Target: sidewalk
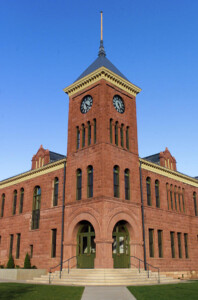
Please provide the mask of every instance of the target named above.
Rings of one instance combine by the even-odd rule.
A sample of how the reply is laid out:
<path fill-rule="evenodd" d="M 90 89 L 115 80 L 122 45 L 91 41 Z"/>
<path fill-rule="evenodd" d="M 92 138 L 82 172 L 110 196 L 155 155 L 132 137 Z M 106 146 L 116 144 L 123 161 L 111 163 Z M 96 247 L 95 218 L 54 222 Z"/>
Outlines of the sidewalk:
<path fill-rule="evenodd" d="M 105 287 L 85 287 L 85 289 L 82 297 L 81 300 L 136 300 L 136 298 L 130 293 L 126 287 L 116 287 L 110 286 L 112 287 L 103 286 Z"/>

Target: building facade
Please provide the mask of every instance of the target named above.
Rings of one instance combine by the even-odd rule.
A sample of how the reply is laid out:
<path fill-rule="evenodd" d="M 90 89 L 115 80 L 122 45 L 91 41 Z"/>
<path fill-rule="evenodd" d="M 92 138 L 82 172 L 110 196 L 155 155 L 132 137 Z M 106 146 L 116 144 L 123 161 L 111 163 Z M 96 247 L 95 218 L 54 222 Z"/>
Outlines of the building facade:
<path fill-rule="evenodd" d="M 32 170 L 0 182 L 0 264 L 5 266 L 11 253 L 16 265 L 23 266 L 24 259 L 27 251 L 30 255 L 32 264 L 39 268 L 50 268 L 60 263 L 62 257 L 64 261 L 72 257 L 71 263 L 73 267 L 82 268 L 128 268 L 137 263 L 140 258 L 143 262 L 144 266 L 148 263 L 165 271 L 184 270 L 198 270 L 198 179 L 179 173 L 176 168 L 176 161 L 167 148 L 163 152 L 141 159 L 138 154 L 136 107 L 136 95 L 142 90 L 129 81 L 107 58 L 101 41 L 98 57 L 73 84 L 63 90 L 69 95 L 69 113 L 67 157 L 47 150 L 41 146 L 37 153 L 32 157 Z"/>

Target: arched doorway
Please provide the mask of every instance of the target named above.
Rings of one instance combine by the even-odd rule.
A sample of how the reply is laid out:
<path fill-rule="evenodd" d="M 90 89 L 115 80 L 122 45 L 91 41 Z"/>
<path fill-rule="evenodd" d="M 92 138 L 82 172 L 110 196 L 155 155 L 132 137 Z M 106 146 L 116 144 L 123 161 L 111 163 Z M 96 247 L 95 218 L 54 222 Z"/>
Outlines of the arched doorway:
<path fill-rule="evenodd" d="M 77 238 L 77 267 L 80 268 L 94 268 L 94 262 L 96 251 L 96 247 L 94 239 L 95 239 L 95 232 L 93 227 L 90 222 L 84 221 L 80 223 L 80 227 L 78 231 Z"/>
<path fill-rule="evenodd" d="M 112 252 L 114 263 L 114 268 L 129 268 L 130 266 L 130 256 L 129 233 L 126 224 L 127 223 L 123 221 L 119 221 L 114 227 L 112 237 L 113 237 Z"/>

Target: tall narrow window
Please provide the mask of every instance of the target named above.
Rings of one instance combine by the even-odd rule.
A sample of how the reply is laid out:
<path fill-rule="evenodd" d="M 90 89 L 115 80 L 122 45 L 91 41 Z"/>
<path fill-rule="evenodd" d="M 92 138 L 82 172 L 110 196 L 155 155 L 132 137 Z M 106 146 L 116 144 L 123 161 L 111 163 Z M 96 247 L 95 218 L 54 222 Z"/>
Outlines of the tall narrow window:
<path fill-rule="evenodd" d="M 93 197 L 93 168 L 92 166 L 88 166 L 87 171 L 87 197 L 89 198 Z"/>
<path fill-rule="evenodd" d="M 96 142 L 97 137 L 96 128 L 96 119 L 92 120 L 94 121 L 94 145 Z"/>
<path fill-rule="evenodd" d="M 194 192 L 193 195 L 194 208 L 195 216 L 198 216 L 197 203 L 196 196 L 196 192 Z"/>
<path fill-rule="evenodd" d="M 116 122 L 115 125 L 115 143 L 118 147 L 118 122 Z"/>
<path fill-rule="evenodd" d="M 166 187 L 167 197 L 167 201 L 168 211 L 169 209 L 169 190 L 168 183 L 166 183 Z"/>
<path fill-rule="evenodd" d="M 82 125 L 82 147 L 86 146 L 85 145 L 85 127 L 83 123 Z"/>
<path fill-rule="evenodd" d="M 120 131 L 121 145 L 121 147 L 124 147 L 124 143 L 123 134 L 123 129 L 124 125 L 122 124 L 121 123 Z"/>
<path fill-rule="evenodd" d="M 13 234 L 10 234 L 10 245 L 9 252 L 9 256 L 12 255 L 13 247 L 13 238 L 14 238 Z"/>
<path fill-rule="evenodd" d="M 184 192 L 184 188 L 182 188 L 182 200 L 183 208 L 183 212 L 185 212 L 185 203 Z"/>
<path fill-rule="evenodd" d="M 15 215 L 16 214 L 16 210 L 17 198 L 17 191 L 15 190 L 13 194 L 13 207 L 12 214 Z"/>
<path fill-rule="evenodd" d="M 78 169 L 77 172 L 77 189 L 76 196 L 76 200 L 81 200 L 81 196 L 82 182 L 82 173 L 81 169 Z"/>
<path fill-rule="evenodd" d="M 52 258 L 56 257 L 56 241 L 57 233 L 57 229 L 52 229 L 52 243 L 51 256 Z"/>
<path fill-rule="evenodd" d="M 54 189 L 53 193 L 54 191 L 53 196 L 53 206 L 57 206 L 58 204 L 58 193 L 59 185 L 59 181 L 58 177 L 55 177 L 54 182 Z"/>
<path fill-rule="evenodd" d="M 162 233 L 163 235 L 162 230 L 158 230 L 158 249 L 159 257 L 162 258 L 163 256 L 163 250 L 162 237 Z"/>
<path fill-rule="evenodd" d="M 156 207 L 160 208 L 158 207 L 160 207 L 160 202 L 159 187 L 159 182 L 157 179 L 155 182 L 155 191 L 156 203 Z"/>
<path fill-rule="evenodd" d="M 188 234 L 186 233 L 184 233 L 184 239 L 185 253 L 185 258 L 189 258 L 188 249 Z"/>
<path fill-rule="evenodd" d="M 88 124 L 88 145 L 91 145 L 91 125 L 89 120 L 87 124 Z"/>
<path fill-rule="evenodd" d="M 80 145 L 80 131 L 78 125 L 76 128 L 76 149 L 79 149 Z"/>
<path fill-rule="evenodd" d="M 174 232 L 170 232 L 171 244 L 171 250 L 172 258 L 175 258 L 175 241 L 174 243 L 175 237 L 175 233 Z"/>
<path fill-rule="evenodd" d="M 34 257 L 33 256 L 33 244 L 31 244 L 30 247 L 30 258 Z"/>
<path fill-rule="evenodd" d="M 120 198 L 119 197 L 119 168 L 118 166 L 114 166 L 113 172 L 114 180 L 114 197 Z"/>
<path fill-rule="evenodd" d="M 179 186 L 178 191 L 178 197 L 179 209 L 181 213 L 181 200 L 180 196 L 182 195 L 180 195 L 181 191 Z"/>
<path fill-rule="evenodd" d="M 5 197 L 5 194 L 2 194 L 2 198 L 1 207 L 1 213 L 0 217 L 3 217 L 4 213 Z"/>
<path fill-rule="evenodd" d="M 171 208 L 173 211 L 173 197 L 172 184 L 170 186 L 170 196 Z"/>
<path fill-rule="evenodd" d="M 33 203 L 32 220 L 32 229 L 37 229 L 39 228 L 40 214 L 41 197 L 41 190 L 40 186 L 36 186 L 34 189 L 33 198 Z"/>
<path fill-rule="evenodd" d="M 129 128 L 127 125 L 126 132 L 126 147 L 129 151 Z"/>
<path fill-rule="evenodd" d="M 112 143 L 112 119 L 110 119 L 110 143 Z"/>
<path fill-rule="evenodd" d="M 20 202 L 19 209 L 19 213 L 22 213 L 23 212 L 23 208 L 24 194 L 24 190 L 25 189 L 21 188 L 20 193 Z"/>
<path fill-rule="evenodd" d="M 174 194 L 175 206 L 176 211 L 177 209 L 177 186 L 175 186 L 174 189 Z"/>
<path fill-rule="evenodd" d="M 152 205 L 151 198 L 151 182 L 150 177 L 147 177 L 146 181 L 147 195 L 147 203 L 150 207 Z"/>
<path fill-rule="evenodd" d="M 20 243 L 21 235 L 19 232 L 17 235 L 17 239 L 16 252 L 16 259 L 18 259 L 20 255 Z"/>
<path fill-rule="evenodd" d="M 153 229 L 149 229 L 149 249 L 150 257 L 154 257 L 154 245 L 153 236 L 154 230 Z"/>
<path fill-rule="evenodd" d="M 178 250 L 179 258 L 182 258 L 182 254 L 181 243 L 181 233 L 177 233 L 178 245 Z"/>
<path fill-rule="evenodd" d="M 130 200 L 130 174 L 129 169 L 125 169 L 124 175 L 125 183 L 125 198 L 126 200 Z"/>

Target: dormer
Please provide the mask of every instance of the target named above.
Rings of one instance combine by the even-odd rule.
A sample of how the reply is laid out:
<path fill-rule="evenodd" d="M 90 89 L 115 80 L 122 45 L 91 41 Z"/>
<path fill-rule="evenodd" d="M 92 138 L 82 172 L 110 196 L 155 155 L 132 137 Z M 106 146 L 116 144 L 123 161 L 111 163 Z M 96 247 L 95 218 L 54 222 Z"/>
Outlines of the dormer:
<path fill-rule="evenodd" d="M 176 161 L 174 157 L 171 154 L 167 147 L 166 148 L 164 152 L 162 152 L 143 158 L 153 163 L 155 163 L 161 166 L 168 168 L 172 170 L 177 171 L 176 165 Z"/>
<path fill-rule="evenodd" d="M 66 156 L 47 150 L 49 149 L 44 149 L 42 145 L 41 145 L 39 149 L 35 155 L 33 155 L 32 162 L 32 169 L 36 169 L 41 167 L 49 163 L 50 163 L 66 158 Z"/>
<path fill-rule="evenodd" d="M 160 165 L 175 171 L 177 171 L 176 165 L 176 161 L 174 157 L 171 154 L 167 147 L 166 148 L 164 152 L 160 152 L 159 156 L 160 158 Z"/>
<path fill-rule="evenodd" d="M 35 155 L 33 155 L 32 162 L 32 169 L 36 169 L 41 167 L 49 163 L 50 161 L 50 151 L 48 149 L 44 149 L 42 145 L 41 145 L 39 149 Z"/>

